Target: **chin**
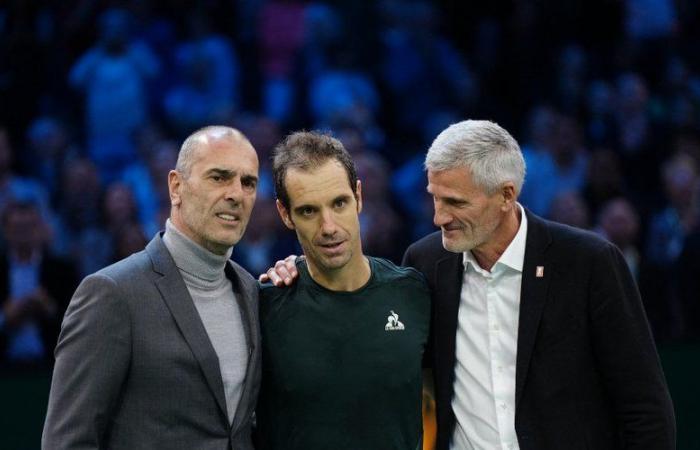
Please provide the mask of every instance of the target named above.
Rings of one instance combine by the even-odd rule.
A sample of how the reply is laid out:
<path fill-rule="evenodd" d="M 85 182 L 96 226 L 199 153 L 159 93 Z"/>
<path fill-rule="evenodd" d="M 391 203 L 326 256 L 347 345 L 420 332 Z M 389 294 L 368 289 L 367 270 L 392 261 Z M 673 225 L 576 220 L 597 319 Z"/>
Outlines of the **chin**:
<path fill-rule="evenodd" d="M 347 265 L 350 260 L 350 256 L 344 255 L 343 257 L 339 257 L 328 260 L 328 259 L 323 260 L 323 266 L 328 269 L 335 270 L 340 269 Z"/>
<path fill-rule="evenodd" d="M 457 253 L 462 253 L 471 250 L 472 246 L 467 243 L 451 240 L 449 240 L 443 237 L 442 242 L 444 249 L 450 252 Z"/>

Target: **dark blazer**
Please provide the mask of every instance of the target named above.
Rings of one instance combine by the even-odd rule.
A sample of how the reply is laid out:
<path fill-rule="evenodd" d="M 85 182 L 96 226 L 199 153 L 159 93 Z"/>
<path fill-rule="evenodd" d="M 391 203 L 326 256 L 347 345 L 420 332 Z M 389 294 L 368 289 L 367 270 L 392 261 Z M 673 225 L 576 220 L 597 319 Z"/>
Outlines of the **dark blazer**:
<path fill-rule="evenodd" d="M 637 288 L 622 256 L 616 247 L 594 234 L 543 220 L 527 211 L 528 226 L 521 292 L 516 365 L 515 394 L 516 398 L 515 427 L 521 450 L 630 449 L 675 450 L 675 422 L 672 404 Z M 413 266 L 425 274 L 433 294 L 432 353 L 428 357 L 433 366 L 436 394 L 439 450 L 447 449 L 455 426 L 455 417 L 451 407 L 455 360 L 455 341 L 463 273 L 462 254 L 448 252 L 442 247 L 440 231 L 410 245 L 404 257 L 404 265 Z M 537 266 L 544 267 L 543 277 L 536 277 Z"/>
<path fill-rule="evenodd" d="M 232 425 L 228 424 L 224 389 L 217 356 L 184 282 L 160 236 L 156 236 L 144 250 L 87 277 L 78 288 L 67 310 L 56 350 L 56 360 L 42 442 L 42 449 L 115 449 L 250 450 L 252 417 L 260 382 L 260 352 L 256 281 L 232 261 L 226 269 L 242 314 L 250 356 L 241 398 Z"/>

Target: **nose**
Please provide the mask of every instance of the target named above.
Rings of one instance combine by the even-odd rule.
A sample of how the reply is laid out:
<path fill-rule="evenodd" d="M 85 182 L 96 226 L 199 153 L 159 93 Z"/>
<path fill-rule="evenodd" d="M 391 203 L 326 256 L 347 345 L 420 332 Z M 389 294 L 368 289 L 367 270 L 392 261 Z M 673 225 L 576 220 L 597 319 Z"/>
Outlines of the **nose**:
<path fill-rule="evenodd" d="M 324 237 L 329 237 L 334 235 L 337 231 L 337 226 L 332 214 L 330 211 L 326 210 L 321 215 L 321 232 Z"/>
<path fill-rule="evenodd" d="M 236 203 L 240 202 L 242 196 L 243 190 L 240 178 L 239 180 L 238 178 L 232 180 L 228 186 L 225 192 L 225 200 L 232 201 Z"/>
<path fill-rule="evenodd" d="M 442 227 L 448 224 L 452 221 L 452 216 L 446 212 L 444 207 L 441 206 L 439 202 L 435 201 L 434 204 L 434 216 L 433 220 L 434 224 L 438 227 Z"/>

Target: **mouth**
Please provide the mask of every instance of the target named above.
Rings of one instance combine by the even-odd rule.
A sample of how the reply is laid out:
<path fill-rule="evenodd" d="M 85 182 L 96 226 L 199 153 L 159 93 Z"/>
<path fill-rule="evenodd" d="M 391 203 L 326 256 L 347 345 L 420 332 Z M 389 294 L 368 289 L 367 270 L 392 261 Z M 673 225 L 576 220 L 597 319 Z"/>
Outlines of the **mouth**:
<path fill-rule="evenodd" d="M 215 214 L 218 218 L 227 223 L 232 224 L 236 224 L 240 222 L 240 217 L 238 214 L 232 213 L 221 212 Z"/>
<path fill-rule="evenodd" d="M 342 252 L 342 248 L 345 241 L 337 241 L 339 242 L 327 243 L 320 244 L 318 245 L 322 248 L 323 252 L 329 255 L 333 255 L 338 254 Z"/>

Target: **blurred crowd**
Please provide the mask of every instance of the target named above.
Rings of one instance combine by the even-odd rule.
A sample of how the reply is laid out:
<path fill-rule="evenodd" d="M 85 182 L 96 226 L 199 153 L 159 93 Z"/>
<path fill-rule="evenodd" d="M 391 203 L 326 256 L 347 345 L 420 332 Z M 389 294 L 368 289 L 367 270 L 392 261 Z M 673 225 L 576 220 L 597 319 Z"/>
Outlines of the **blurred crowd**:
<path fill-rule="evenodd" d="M 493 119 L 514 133 L 525 154 L 528 171 L 520 201 L 538 215 L 602 234 L 621 248 L 638 282 L 656 339 L 663 342 L 700 338 L 700 52 L 700 4 L 685 0 L 493 1 L 474 6 L 469 2 L 389 0 L 376 1 L 210 0 L 199 1 L 9 0 L 0 4 L 0 361 L 4 366 L 49 363 L 63 312 L 80 278 L 141 249 L 162 226 L 170 211 L 166 180 L 184 137 L 206 124 L 228 124 L 245 132 L 260 155 L 261 175 L 257 204 L 244 239 L 234 250 L 234 258 L 256 275 L 279 258 L 298 251 L 294 234 L 284 229 L 274 206 L 269 154 L 287 132 L 300 128 L 327 130 L 340 139 L 354 156 L 363 186 L 362 230 L 366 253 L 399 261 L 407 244 L 435 229 L 421 161 L 432 139 L 449 124 L 466 118 Z"/>

